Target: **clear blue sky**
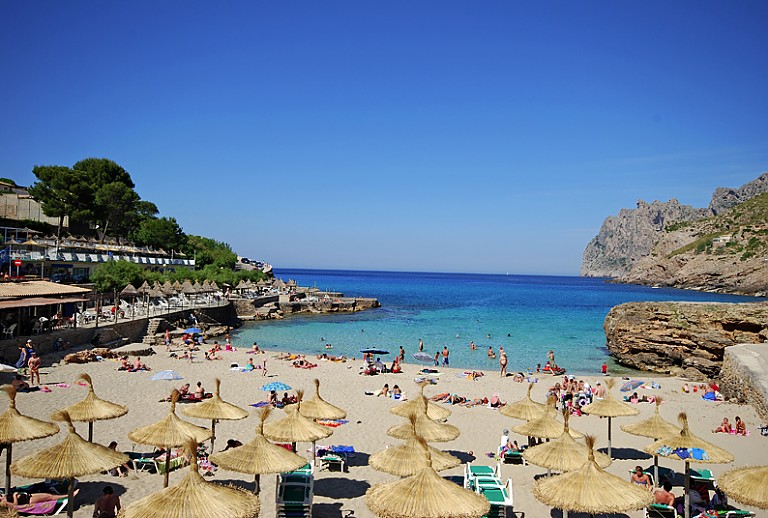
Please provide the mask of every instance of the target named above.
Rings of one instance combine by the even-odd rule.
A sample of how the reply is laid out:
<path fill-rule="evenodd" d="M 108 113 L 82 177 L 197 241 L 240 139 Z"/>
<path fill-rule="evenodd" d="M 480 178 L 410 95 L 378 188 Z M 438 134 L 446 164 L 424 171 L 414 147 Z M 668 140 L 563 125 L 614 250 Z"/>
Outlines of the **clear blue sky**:
<path fill-rule="evenodd" d="M 175 216 L 186 232 L 228 241 L 239 253 L 284 267 L 577 274 L 583 250 L 607 216 L 646 200 L 677 198 L 684 203 L 705 207 L 715 186 L 740 186 L 768 169 L 768 1 L 548 2 L 442 1 L 368 2 L 53 1 L 5 2 L 0 20 L 0 175 L 29 185 L 34 164 L 68 165 L 89 156 L 111 158 L 131 172 L 141 197 L 156 202 L 164 216 Z"/>

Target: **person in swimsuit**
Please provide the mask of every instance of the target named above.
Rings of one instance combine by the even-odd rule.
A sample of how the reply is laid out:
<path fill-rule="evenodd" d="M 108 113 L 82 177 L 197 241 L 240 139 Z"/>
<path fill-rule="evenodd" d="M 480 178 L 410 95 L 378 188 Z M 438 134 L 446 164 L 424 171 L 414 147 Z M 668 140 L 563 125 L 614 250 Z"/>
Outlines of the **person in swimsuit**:
<path fill-rule="evenodd" d="M 19 506 L 24 506 L 43 502 L 56 501 L 64 497 L 63 495 L 58 495 L 47 493 L 36 493 L 12 492 L 10 500 L 4 495 L 0 495 L 0 507 L 15 509 Z"/>
<path fill-rule="evenodd" d="M 649 474 L 644 473 L 641 466 L 636 466 L 635 471 L 632 475 L 631 480 L 632 482 L 645 487 L 650 491 L 654 490 Z"/>
<path fill-rule="evenodd" d="M 111 486 L 108 485 L 103 488 L 103 495 L 96 501 L 93 516 L 100 518 L 115 518 L 119 512 L 121 508 L 120 498 L 116 495 L 115 496 Z"/>
<path fill-rule="evenodd" d="M 506 377 L 507 373 L 507 366 L 508 360 L 507 355 L 502 346 L 500 346 L 499 351 L 500 375 L 501 378 Z"/>

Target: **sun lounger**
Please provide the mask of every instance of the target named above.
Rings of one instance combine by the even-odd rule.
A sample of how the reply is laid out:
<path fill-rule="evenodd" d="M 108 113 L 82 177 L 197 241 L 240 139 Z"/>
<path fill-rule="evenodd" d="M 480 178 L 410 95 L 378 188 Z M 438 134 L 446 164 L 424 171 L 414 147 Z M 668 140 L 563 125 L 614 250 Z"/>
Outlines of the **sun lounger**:
<path fill-rule="evenodd" d="M 671 506 L 663 504 L 652 504 L 652 505 L 644 509 L 644 518 L 677 518 L 680 516 L 677 512 L 675 508 Z"/>
<path fill-rule="evenodd" d="M 160 456 L 131 458 L 134 471 L 137 472 L 144 471 L 152 473 L 164 474 L 166 471 L 165 455 Z M 170 459 L 170 471 L 186 466 L 188 463 L 186 456 L 181 455 Z"/>
<path fill-rule="evenodd" d="M 492 476 L 498 478 L 501 476 L 501 470 L 500 463 L 497 462 L 496 466 L 473 465 L 469 462 L 465 465 L 464 474 L 464 487 L 469 488 L 474 477 L 481 476 Z"/>
<path fill-rule="evenodd" d="M 41 515 L 55 515 L 59 514 L 67 507 L 68 501 L 68 497 L 65 495 L 60 499 L 53 501 L 40 502 L 16 507 L 16 512 L 22 515 L 32 515 L 36 516 Z"/>
<path fill-rule="evenodd" d="M 311 513 L 313 497 L 313 467 L 310 463 L 292 472 L 278 474 L 276 489 L 276 514 L 277 518 L 288 518 L 311 517 Z"/>

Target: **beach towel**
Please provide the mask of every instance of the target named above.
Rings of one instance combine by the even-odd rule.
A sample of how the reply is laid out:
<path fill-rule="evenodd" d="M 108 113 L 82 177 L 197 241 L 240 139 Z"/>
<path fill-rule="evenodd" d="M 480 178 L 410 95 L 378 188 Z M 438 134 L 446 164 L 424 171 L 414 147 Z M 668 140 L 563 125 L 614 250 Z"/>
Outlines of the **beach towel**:
<path fill-rule="evenodd" d="M 702 399 L 710 401 L 716 401 L 717 399 L 715 393 L 711 392 L 708 392 L 702 396 Z"/>
<path fill-rule="evenodd" d="M 336 427 L 340 426 L 349 422 L 348 420 L 318 420 L 317 423 L 321 425 L 335 428 Z"/>
<path fill-rule="evenodd" d="M 16 507 L 17 512 L 21 513 L 37 515 L 48 515 L 53 513 L 60 501 L 47 501 L 45 502 L 39 502 L 34 504 L 20 505 Z M 66 500 L 66 495 L 61 498 Z"/>
<path fill-rule="evenodd" d="M 263 401 L 253 404 L 249 405 L 257 408 L 259 408 L 270 405 L 269 404 L 269 403 L 265 401 Z"/>

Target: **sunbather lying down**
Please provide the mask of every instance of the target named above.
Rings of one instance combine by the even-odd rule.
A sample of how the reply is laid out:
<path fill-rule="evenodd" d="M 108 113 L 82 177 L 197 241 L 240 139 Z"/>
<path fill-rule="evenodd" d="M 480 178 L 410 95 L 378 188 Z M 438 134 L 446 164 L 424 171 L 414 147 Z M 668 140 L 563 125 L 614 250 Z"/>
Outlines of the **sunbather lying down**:
<path fill-rule="evenodd" d="M 54 494 L 48 493 L 36 493 L 12 492 L 10 500 L 4 495 L 0 496 L 0 506 L 12 509 L 17 509 L 20 507 L 46 502 L 53 502 L 66 497 L 67 495 Z M 80 489 L 76 489 L 74 494 L 76 495 Z"/>

